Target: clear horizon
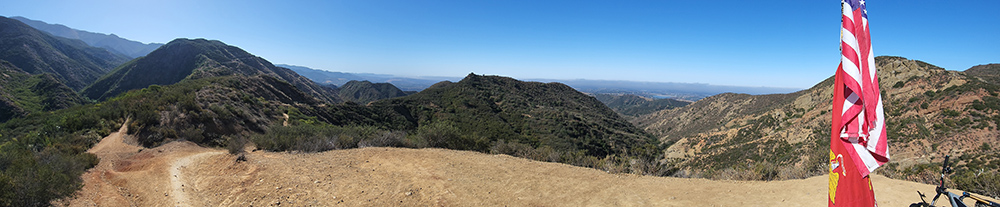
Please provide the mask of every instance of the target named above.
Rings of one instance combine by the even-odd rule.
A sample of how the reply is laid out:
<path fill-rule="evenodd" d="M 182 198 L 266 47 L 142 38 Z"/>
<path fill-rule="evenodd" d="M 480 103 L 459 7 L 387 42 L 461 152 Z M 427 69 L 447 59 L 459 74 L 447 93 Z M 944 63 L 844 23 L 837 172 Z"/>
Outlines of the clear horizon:
<path fill-rule="evenodd" d="M 176 38 L 203 38 L 224 41 L 277 64 L 287 64 L 340 72 L 390 74 L 404 76 L 462 76 L 469 73 L 502 75 L 523 79 L 573 79 L 692 83 L 733 86 L 790 88 L 808 88 L 832 75 L 839 60 L 839 1 L 778 1 L 774 2 L 742 1 L 637 2 L 615 3 L 587 1 L 301 1 L 286 3 L 255 1 L 194 1 L 148 2 L 126 1 L 67 2 L 43 0 L 6 2 L 0 14 L 8 17 L 19 16 L 87 31 L 110 34 L 146 43 L 165 43 Z M 1000 62 L 1000 41 L 994 36 L 1000 32 L 1000 15 L 991 10 L 1000 6 L 1000 1 L 929 2 L 919 1 L 869 1 L 868 8 L 875 54 L 905 57 L 960 71 L 976 65 Z"/>

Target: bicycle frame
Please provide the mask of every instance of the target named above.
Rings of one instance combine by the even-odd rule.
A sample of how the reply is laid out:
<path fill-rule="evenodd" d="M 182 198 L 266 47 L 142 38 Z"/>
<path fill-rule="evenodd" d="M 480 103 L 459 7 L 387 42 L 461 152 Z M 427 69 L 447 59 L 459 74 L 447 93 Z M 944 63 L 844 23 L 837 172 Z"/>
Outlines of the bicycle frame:
<path fill-rule="evenodd" d="M 963 201 L 964 198 L 971 198 L 976 201 L 975 206 L 978 207 L 1000 207 L 1000 204 L 972 195 L 967 192 L 963 192 L 961 196 L 947 191 L 947 189 L 944 184 L 946 175 L 951 173 L 952 169 L 949 165 L 949 161 L 950 155 L 946 155 L 943 165 L 939 184 L 935 189 L 936 194 L 929 205 L 924 199 L 926 196 L 922 192 L 917 191 L 921 198 L 921 202 L 911 204 L 910 207 L 934 207 L 941 195 L 945 195 L 952 207 L 968 207 Z"/>

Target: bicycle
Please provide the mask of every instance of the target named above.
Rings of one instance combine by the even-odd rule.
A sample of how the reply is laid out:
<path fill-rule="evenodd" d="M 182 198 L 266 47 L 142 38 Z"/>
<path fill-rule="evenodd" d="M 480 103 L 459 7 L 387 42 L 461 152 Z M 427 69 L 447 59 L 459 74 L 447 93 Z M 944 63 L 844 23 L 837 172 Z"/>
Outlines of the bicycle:
<path fill-rule="evenodd" d="M 940 184 L 935 188 L 936 194 L 930 203 L 927 203 L 925 199 L 925 195 L 919 191 L 917 192 L 921 198 L 921 202 L 911 204 L 910 207 L 936 207 L 935 205 L 938 199 L 943 195 L 945 195 L 952 207 L 968 207 L 963 201 L 964 198 L 970 198 L 976 201 L 975 203 L 975 207 L 1000 207 L 1000 204 L 985 199 L 963 191 L 961 196 L 947 191 L 947 189 L 944 184 L 945 178 L 948 174 L 953 173 L 952 169 L 949 165 L 949 161 L 950 155 L 945 155 L 944 161 L 941 173 Z"/>

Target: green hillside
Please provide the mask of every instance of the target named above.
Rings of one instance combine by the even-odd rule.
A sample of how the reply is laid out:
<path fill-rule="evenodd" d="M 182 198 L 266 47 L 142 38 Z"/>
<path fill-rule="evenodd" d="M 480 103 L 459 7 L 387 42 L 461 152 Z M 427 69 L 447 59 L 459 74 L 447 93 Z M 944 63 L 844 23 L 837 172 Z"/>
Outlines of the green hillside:
<path fill-rule="evenodd" d="M 626 117 L 635 117 L 662 110 L 686 106 L 691 103 L 686 101 L 681 101 L 673 99 L 649 99 L 639 96 L 631 94 L 616 94 L 598 93 L 593 95 L 593 96 L 616 112 Z"/>
<path fill-rule="evenodd" d="M 4 122 L 12 118 L 21 117 L 31 113 L 61 109 L 85 103 L 85 101 L 80 97 L 70 88 L 63 84 L 52 75 L 50 74 L 31 75 L 23 71 L 4 60 L 0 60 L 0 122 Z"/>
<path fill-rule="evenodd" d="M 378 102 L 374 105 L 392 107 L 406 107 L 406 111 L 396 110 L 420 126 L 447 125 L 461 129 L 460 133 L 467 142 L 448 148 L 465 148 L 477 150 L 484 150 L 496 141 L 516 142 L 536 146 L 550 146 L 558 150 L 582 150 L 587 155 L 601 157 L 616 154 L 626 153 L 628 148 L 657 143 L 644 132 L 632 126 L 594 98 L 579 92 L 563 84 L 555 83 L 522 82 L 511 78 L 471 74 L 458 83 L 441 83 L 411 96 Z"/>
<path fill-rule="evenodd" d="M 125 56 L 110 52 L 105 49 L 90 46 L 81 41 L 52 36 L 44 32 L 39 31 L 17 20 L 0 17 L 0 60 L 6 60 L 16 67 L 30 74 L 36 75 L 48 73 L 61 82 L 75 90 L 79 90 L 96 80 L 116 66 L 129 60 Z"/>
<path fill-rule="evenodd" d="M 373 101 L 404 96 L 408 95 L 408 94 L 391 84 L 387 83 L 372 83 L 368 81 L 352 81 L 347 82 L 341 86 L 337 88 L 338 94 L 343 100 L 352 101 L 359 103 L 367 103 Z"/>
<path fill-rule="evenodd" d="M 795 179 L 827 173 L 830 116 L 833 82 L 832 77 L 809 89 L 794 93 L 767 95 L 722 94 L 706 98 L 684 107 L 659 111 L 636 120 L 637 124 L 667 143 L 673 143 L 666 151 L 666 158 L 681 170 L 674 176 L 758 180 Z M 975 67 L 964 72 L 950 71 L 924 62 L 900 57 L 880 56 L 875 59 L 885 106 L 891 161 L 875 172 L 894 178 L 930 183 L 936 182 L 942 156 L 950 155 L 954 158 L 956 173 L 952 178 L 958 188 L 992 196 L 1000 196 L 1000 174 L 1000 152 L 993 146 L 1000 142 L 1000 97 L 1000 86 L 990 82 L 1000 68 L 989 65 Z"/>

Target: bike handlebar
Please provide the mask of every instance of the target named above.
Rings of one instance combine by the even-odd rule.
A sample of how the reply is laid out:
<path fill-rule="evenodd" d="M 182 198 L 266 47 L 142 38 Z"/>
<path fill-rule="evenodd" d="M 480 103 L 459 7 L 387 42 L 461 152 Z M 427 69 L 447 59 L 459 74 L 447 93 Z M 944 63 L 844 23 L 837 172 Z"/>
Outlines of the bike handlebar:
<path fill-rule="evenodd" d="M 944 158 L 943 166 L 942 171 L 942 173 L 946 173 L 947 170 L 949 165 L 949 161 L 950 155 L 946 155 Z"/>
<path fill-rule="evenodd" d="M 949 165 L 949 161 L 950 155 L 946 155 L 944 158 L 944 160 L 942 168 L 940 181 L 939 188 L 943 188 L 944 187 L 945 177 L 947 174 L 951 173 L 951 169 Z"/>

